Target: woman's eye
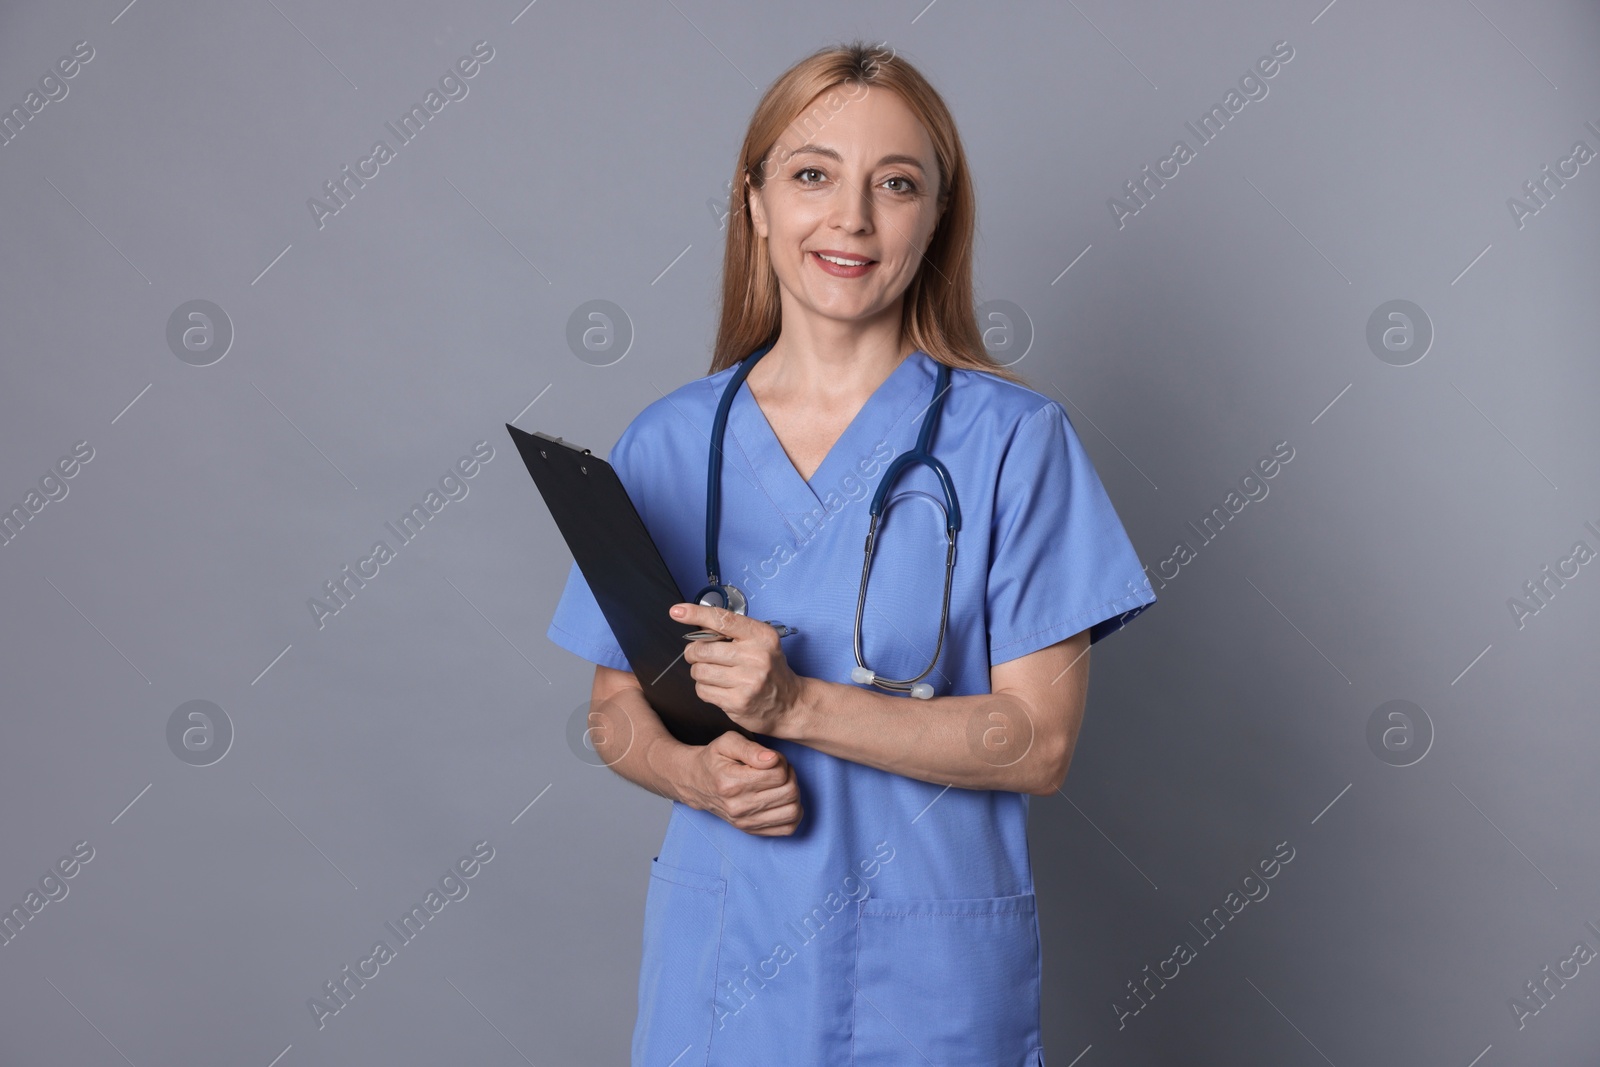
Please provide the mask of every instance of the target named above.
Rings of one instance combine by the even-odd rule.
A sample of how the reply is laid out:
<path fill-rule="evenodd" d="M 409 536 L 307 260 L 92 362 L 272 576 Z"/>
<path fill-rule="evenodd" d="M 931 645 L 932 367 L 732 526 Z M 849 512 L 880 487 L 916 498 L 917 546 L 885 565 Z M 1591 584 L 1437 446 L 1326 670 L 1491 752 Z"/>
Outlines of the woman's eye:
<path fill-rule="evenodd" d="M 891 190 L 895 192 L 911 192 L 915 190 L 915 183 L 908 178 L 898 176 L 886 179 L 885 184 L 892 182 L 901 182 L 903 187 Z"/>
<path fill-rule="evenodd" d="M 796 173 L 796 177 L 804 184 L 815 184 L 813 180 L 806 177 L 806 175 L 811 174 L 818 175 L 820 180 L 821 171 L 817 168 L 813 167 L 806 167 Z"/>

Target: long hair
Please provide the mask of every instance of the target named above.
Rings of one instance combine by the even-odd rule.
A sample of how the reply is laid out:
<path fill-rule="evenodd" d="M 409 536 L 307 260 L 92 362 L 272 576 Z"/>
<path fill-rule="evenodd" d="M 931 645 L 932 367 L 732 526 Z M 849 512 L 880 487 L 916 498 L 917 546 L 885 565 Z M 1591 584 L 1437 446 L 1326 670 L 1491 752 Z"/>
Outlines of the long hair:
<path fill-rule="evenodd" d="M 891 50 L 859 42 L 822 49 L 795 64 L 771 85 L 753 112 L 738 158 L 731 189 L 723 266 L 721 316 L 710 369 L 711 375 L 742 360 L 756 349 L 776 342 L 782 325 L 779 287 L 765 241 L 755 233 L 749 210 L 749 185 L 758 189 L 787 161 L 769 159 L 781 134 L 809 107 L 817 126 L 864 87 L 874 86 L 898 93 L 929 134 L 938 163 L 940 216 L 922 263 L 905 292 L 902 307 L 902 343 L 909 342 L 935 360 L 955 368 L 984 371 L 1023 385 L 1022 377 L 987 354 L 977 325 L 971 274 L 976 203 L 965 153 L 952 117 L 940 95 L 912 65 Z M 840 105 L 839 86 L 849 87 Z"/>

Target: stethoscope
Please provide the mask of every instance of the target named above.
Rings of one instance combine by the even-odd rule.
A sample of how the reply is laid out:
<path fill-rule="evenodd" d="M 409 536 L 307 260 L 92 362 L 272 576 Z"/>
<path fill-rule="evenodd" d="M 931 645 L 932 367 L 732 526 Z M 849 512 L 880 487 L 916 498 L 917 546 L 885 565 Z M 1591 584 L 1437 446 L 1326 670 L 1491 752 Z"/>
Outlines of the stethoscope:
<path fill-rule="evenodd" d="M 856 665 L 851 672 L 851 682 L 908 693 L 915 699 L 931 699 L 934 686 L 921 681 L 936 666 L 945 636 L 956 547 L 956 536 L 961 524 L 959 505 L 948 469 L 929 450 L 950 381 L 950 367 L 939 362 L 933 399 L 925 413 L 915 449 L 901 453 L 886 469 L 872 500 L 854 626 L 854 653 Z M 938 477 L 945 500 L 944 514 L 948 541 L 942 608 L 937 641 L 931 661 L 919 674 L 907 679 L 892 679 L 879 676 L 864 664 L 861 633 L 866 594 L 879 525 L 888 495 L 898 475 L 910 464 L 925 464 Z M 737 391 L 757 361 L 771 349 L 770 343 L 743 360 L 727 382 L 714 418 L 709 456 L 706 533 L 706 558 L 708 585 L 695 595 L 698 603 L 746 614 L 749 600 L 733 583 L 721 583 L 717 544 L 720 521 L 720 485 L 723 454 L 722 447 L 728 415 Z"/>

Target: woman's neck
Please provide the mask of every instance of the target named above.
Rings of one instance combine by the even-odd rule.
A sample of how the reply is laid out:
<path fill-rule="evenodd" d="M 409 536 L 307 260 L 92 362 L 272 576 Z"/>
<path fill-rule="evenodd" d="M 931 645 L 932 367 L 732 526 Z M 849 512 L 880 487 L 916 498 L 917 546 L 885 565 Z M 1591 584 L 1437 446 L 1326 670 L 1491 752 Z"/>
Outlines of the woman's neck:
<path fill-rule="evenodd" d="M 915 348 L 901 337 L 901 319 L 897 308 L 892 316 L 870 323 L 815 322 L 807 317 L 787 318 L 771 351 L 750 370 L 749 383 L 753 390 L 780 403 L 817 403 L 825 408 L 870 396 Z"/>

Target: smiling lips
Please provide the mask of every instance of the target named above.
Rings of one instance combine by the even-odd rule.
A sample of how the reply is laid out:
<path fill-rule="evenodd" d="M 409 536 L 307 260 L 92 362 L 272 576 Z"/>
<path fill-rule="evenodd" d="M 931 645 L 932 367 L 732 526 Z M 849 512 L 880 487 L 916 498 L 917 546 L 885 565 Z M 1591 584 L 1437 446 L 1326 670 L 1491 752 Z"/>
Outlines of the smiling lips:
<path fill-rule="evenodd" d="M 844 278 L 857 278 L 866 274 L 878 262 L 867 257 L 831 250 L 809 252 L 813 261 L 824 271 L 832 276 Z"/>

